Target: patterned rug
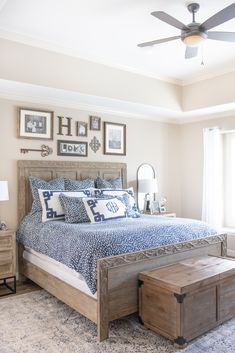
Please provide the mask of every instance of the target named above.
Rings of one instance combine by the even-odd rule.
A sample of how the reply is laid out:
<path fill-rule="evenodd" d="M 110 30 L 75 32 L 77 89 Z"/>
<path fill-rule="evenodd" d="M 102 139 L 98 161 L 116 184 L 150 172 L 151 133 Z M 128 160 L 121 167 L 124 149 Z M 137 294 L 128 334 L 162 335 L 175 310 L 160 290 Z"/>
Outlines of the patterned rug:
<path fill-rule="evenodd" d="M 0 300 L 0 353 L 110 353 L 171 353 L 175 352 L 192 353 L 235 353 L 235 319 L 230 321 L 199 338 L 190 343 L 187 348 L 180 350 L 175 349 L 170 341 L 150 331 L 145 329 L 139 324 L 136 316 L 132 316 L 116 321 L 111 325 L 110 338 L 103 342 L 97 344 L 96 337 L 96 325 L 92 323 L 58 300 L 43 290 L 42 290 Z"/>

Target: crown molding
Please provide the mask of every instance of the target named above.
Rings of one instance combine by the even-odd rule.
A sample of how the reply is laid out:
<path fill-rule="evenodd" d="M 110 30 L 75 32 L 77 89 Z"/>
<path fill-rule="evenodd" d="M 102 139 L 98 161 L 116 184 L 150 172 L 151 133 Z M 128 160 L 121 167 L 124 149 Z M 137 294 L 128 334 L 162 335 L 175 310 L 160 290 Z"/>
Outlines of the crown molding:
<path fill-rule="evenodd" d="M 27 103 L 58 107 L 77 109 L 88 112 L 91 114 L 107 114 L 117 116 L 124 118 L 147 120 L 180 125 L 199 122 L 224 117 L 235 116 L 235 102 L 217 106 L 210 107 L 189 111 L 180 111 L 172 110 L 156 106 L 152 106 L 129 102 L 103 97 L 82 94 L 78 92 L 54 88 L 19 82 L 1 79 L 0 80 L 0 98 L 20 102 L 20 104 Z"/>
<path fill-rule="evenodd" d="M 181 112 L 177 112 L 163 108 L 150 106 L 108 98 L 88 95 L 77 92 L 41 86 L 25 83 L 0 79 L 0 98 L 10 100 L 14 100 L 22 102 L 51 106 L 77 109 L 90 112 L 91 113 L 98 113 L 107 114 L 129 118 L 155 121 L 169 123 L 178 124 L 178 120 L 180 117 Z"/>

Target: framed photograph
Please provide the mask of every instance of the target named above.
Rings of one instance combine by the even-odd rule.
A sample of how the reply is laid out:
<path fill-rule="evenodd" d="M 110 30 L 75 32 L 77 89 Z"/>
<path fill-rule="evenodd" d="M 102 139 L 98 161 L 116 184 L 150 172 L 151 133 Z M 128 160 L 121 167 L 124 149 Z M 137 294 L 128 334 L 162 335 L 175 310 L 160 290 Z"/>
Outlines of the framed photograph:
<path fill-rule="evenodd" d="M 126 125 L 124 124 L 114 123 L 108 122 L 104 122 L 104 154 L 113 155 L 126 155 Z"/>
<path fill-rule="evenodd" d="M 79 136 L 87 137 L 88 131 L 88 126 L 87 126 L 88 124 L 86 122 L 78 121 L 76 123 L 76 135 Z"/>
<path fill-rule="evenodd" d="M 90 125 L 90 130 L 100 131 L 101 129 L 101 118 L 96 116 L 91 116 L 89 117 Z"/>
<path fill-rule="evenodd" d="M 151 202 L 150 209 L 151 207 L 151 212 L 152 214 L 156 213 L 160 213 L 160 208 L 159 201 L 154 200 Z"/>
<path fill-rule="evenodd" d="M 19 108 L 19 137 L 23 138 L 38 139 L 47 139 L 45 140 L 53 139 L 53 124 L 54 114 L 52 111 L 48 111 L 36 110 L 24 108 Z"/>
<path fill-rule="evenodd" d="M 72 141 L 58 140 L 57 143 L 57 155 L 62 156 L 66 156 L 83 157 L 87 157 L 88 153 L 88 146 L 87 142 L 76 141 Z"/>

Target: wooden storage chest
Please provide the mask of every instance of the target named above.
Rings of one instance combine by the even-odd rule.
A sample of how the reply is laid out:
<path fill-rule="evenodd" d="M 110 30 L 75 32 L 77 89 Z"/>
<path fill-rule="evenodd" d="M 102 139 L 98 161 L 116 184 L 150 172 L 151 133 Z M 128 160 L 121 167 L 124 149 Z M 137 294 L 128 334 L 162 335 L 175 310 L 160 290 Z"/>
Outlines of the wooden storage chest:
<path fill-rule="evenodd" d="M 235 261 L 217 257 L 207 256 L 189 259 L 178 263 L 144 272 L 139 274 L 139 313 L 140 319 L 146 327 L 151 329 L 174 341 L 175 345 L 183 349 L 187 342 L 222 323 L 227 320 L 235 316 Z"/>

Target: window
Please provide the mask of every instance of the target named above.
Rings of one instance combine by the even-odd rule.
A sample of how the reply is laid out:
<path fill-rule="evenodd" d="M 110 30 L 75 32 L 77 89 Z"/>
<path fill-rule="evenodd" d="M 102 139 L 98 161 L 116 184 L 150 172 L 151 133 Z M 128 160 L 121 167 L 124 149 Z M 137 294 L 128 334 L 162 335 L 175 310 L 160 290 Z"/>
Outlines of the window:
<path fill-rule="evenodd" d="M 227 227 L 235 227 L 235 133 L 228 133 L 223 135 L 224 141 L 224 197 L 224 225 Z"/>

